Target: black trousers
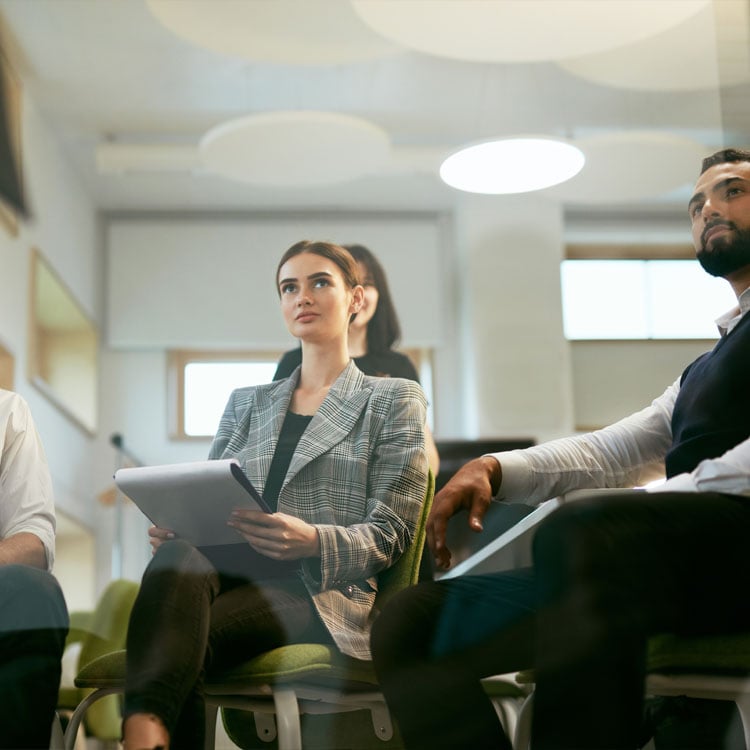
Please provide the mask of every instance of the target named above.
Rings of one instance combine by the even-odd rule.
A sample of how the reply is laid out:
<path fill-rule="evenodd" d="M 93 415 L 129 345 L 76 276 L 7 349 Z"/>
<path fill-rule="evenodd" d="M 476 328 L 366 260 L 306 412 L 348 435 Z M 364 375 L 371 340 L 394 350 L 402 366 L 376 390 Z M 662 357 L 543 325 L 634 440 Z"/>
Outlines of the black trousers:
<path fill-rule="evenodd" d="M 750 599 L 745 594 L 750 575 L 750 500 L 728 495 L 631 492 L 574 502 L 555 511 L 541 524 L 534 539 L 533 568 L 494 575 L 468 576 L 441 582 L 425 582 L 396 596 L 373 625 L 373 658 L 387 698 L 409 748 L 510 748 L 494 712 L 479 683 L 481 677 L 533 667 L 537 677 L 532 743 L 534 750 L 633 750 L 641 745 L 646 638 L 661 631 L 688 634 L 727 633 L 750 628 Z"/>
<path fill-rule="evenodd" d="M 243 554 L 247 551 L 247 562 L 257 562 L 249 545 L 232 545 L 235 549 L 224 555 L 213 549 L 210 557 L 181 539 L 161 544 L 146 571 L 130 619 L 127 640 L 127 664 L 124 716 L 139 712 L 156 714 L 166 724 L 174 748 L 203 750 L 205 729 L 205 707 L 203 687 L 207 670 L 230 667 L 270 649 L 295 642 L 331 642 L 330 636 L 317 615 L 310 597 L 300 579 L 288 577 L 254 582 L 250 579 L 252 568 L 243 563 Z M 249 571 L 245 577 L 237 574 L 243 569 Z"/>
<path fill-rule="evenodd" d="M 62 592 L 55 578 L 45 571 L 22 565 L 0 565 L 0 748 L 16 750 L 20 748 L 49 748 L 52 723 L 57 703 L 61 672 L 61 661 L 69 623 L 67 609 Z"/>

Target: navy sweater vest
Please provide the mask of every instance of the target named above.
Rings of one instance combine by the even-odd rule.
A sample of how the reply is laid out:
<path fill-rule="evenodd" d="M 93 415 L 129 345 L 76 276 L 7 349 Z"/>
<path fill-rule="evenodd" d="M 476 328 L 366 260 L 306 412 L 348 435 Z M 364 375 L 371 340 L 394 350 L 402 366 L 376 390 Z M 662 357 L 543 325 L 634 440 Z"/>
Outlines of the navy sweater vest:
<path fill-rule="evenodd" d="M 694 470 L 702 460 L 718 457 L 750 436 L 750 314 L 746 314 L 732 331 L 718 342 L 713 350 L 701 356 L 686 368 L 682 375 L 679 394 L 676 400 L 672 417 L 672 446 L 665 459 L 667 477 Z"/>

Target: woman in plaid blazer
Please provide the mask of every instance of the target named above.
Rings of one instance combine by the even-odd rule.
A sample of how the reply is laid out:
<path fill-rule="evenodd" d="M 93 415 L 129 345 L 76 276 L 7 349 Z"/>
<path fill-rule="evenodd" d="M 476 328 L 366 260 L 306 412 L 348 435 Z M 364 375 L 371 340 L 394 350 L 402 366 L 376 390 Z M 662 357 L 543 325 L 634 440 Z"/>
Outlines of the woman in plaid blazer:
<path fill-rule="evenodd" d="M 290 248 L 279 262 L 277 281 L 283 315 L 290 332 L 302 341 L 303 362 L 289 378 L 266 385 L 238 389 L 231 395 L 210 451 L 209 458 L 237 458 L 274 513 L 237 509 L 227 523 L 239 531 L 239 544 L 197 549 L 162 528 L 148 530 L 155 555 L 146 572 L 130 621 L 123 732 L 125 750 L 162 747 L 203 748 L 204 716 L 202 682 L 206 668 L 226 666 L 290 642 L 332 642 L 350 656 L 369 660 L 369 635 L 379 572 L 392 565 L 411 542 L 428 480 L 424 433 L 426 400 L 418 384 L 398 378 L 376 378 L 363 375 L 348 358 L 347 326 L 363 302 L 355 260 L 341 247 L 325 243 L 300 242 Z"/>

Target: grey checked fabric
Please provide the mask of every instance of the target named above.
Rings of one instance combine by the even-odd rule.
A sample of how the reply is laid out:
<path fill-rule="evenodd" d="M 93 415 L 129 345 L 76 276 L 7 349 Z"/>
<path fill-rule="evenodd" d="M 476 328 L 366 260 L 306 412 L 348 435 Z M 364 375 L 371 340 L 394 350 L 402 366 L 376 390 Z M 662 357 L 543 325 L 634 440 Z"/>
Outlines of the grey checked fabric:
<path fill-rule="evenodd" d="M 332 387 L 299 442 L 279 495 L 278 510 L 301 518 L 318 528 L 321 545 L 321 561 L 304 560 L 302 577 L 321 618 L 342 653 L 361 659 L 370 659 L 369 634 L 377 585 L 377 573 L 393 564 L 411 542 L 427 486 L 428 468 L 424 436 L 426 401 L 420 385 L 407 379 L 366 377 L 351 361 Z M 297 368 L 287 380 L 235 390 L 230 397 L 209 453 L 211 459 L 237 457 L 253 484 L 262 494 L 282 424 L 301 371 Z"/>

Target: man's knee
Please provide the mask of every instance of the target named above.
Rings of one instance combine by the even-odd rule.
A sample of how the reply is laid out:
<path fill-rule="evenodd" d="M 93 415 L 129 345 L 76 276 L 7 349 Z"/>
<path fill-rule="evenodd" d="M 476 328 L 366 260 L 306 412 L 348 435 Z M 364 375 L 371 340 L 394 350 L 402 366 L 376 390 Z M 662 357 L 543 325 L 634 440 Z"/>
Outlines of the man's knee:
<path fill-rule="evenodd" d="M 0 568 L 0 632 L 5 631 L 56 629 L 68 629 L 68 614 L 63 594 L 57 580 L 46 571 L 23 565 L 7 565 Z"/>
<path fill-rule="evenodd" d="M 617 539 L 628 533 L 627 508 L 616 499 L 597 498 L 590 500 L 577 501 L 559 508 L 540 524 L 533 541 L 534 563 L 536 567 L 573 565 L 577 568 L 592 566 L 605 561 L 617 545 Z"/>
<path fill-rule="evenodd" d="M 397 594 L 388 603 L 373 623 L 371 638 L 373 657 L 377 668 L 385 668 L 400 664 L 404 658 L 416 657 L 425 649 L 436 621 L 439 617 L 439 612 L 435 611 L 432 590 L 437 585 L 431 582 L 426 582 L 409 588 Z"/>

